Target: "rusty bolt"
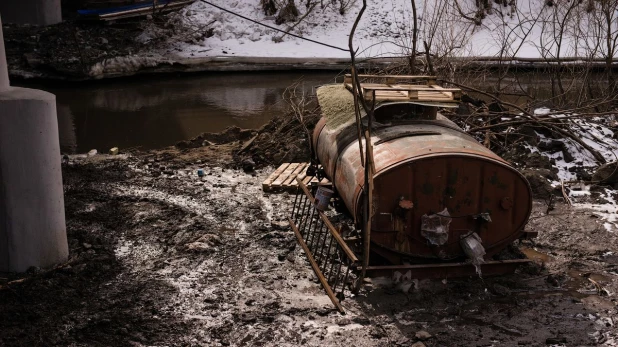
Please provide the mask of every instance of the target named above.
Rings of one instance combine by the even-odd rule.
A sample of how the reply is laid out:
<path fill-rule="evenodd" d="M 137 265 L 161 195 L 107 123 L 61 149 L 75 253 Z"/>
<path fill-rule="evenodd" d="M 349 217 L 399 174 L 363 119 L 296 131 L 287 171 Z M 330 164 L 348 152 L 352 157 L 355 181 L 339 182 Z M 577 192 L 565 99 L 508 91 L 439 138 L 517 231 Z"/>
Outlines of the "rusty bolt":
<path fill-rule="evenodd" d="M 505 197 L 501 200 L 500 204 L 503 209 L 508 210 L 512 208 L 513 204 L 513 200 L 509 197 Z"/>

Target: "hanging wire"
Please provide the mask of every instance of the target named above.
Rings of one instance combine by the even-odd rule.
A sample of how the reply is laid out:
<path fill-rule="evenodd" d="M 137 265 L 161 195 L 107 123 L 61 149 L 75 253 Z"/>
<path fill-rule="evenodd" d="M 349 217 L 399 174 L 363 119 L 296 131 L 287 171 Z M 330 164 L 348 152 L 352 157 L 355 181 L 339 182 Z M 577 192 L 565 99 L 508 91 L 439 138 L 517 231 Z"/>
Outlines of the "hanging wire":
<path fill-rule="evenodd" d="M 347 52 L 350 50 L 339 47 L 331 45 L 325 43 L 310 39 L 297 35 L 291 33 L 281 29 L 262 23 L 242 15 L 214 4 L 208 1 L 204 0 L 199 0 L 202 2 L 212 6 L 223 11 L 239 17 L 259 25 L 266 27 L 270 29 L 275 30 L 300 39 L 314 43 L 327 47 Z"/>

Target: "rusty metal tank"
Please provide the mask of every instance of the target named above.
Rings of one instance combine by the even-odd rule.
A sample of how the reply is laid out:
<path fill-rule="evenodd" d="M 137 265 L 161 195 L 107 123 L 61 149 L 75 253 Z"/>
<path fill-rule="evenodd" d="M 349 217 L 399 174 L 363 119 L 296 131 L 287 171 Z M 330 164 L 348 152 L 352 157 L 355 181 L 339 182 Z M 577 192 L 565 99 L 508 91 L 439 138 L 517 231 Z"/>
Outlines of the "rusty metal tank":
<path fill-rule="evenodd" d="M 393 264 L 445 261 L 466 257 L 459 240 L 475 232 L 479 236 L 488 258 L 497 253 L 513 241 L 521 237 L 530 214 L 532 203 L 530 186 L 526 179 L 506 162 L 437 112 L 435 105 L 421 105 L 409 103 L 387 103 L 377 107 L 375 111 L 376 124 L 371 137 L 374 150 L 375 167 L 371 237 L 371 251 Z M 364 183 L 364 169 L 361 164 L 355 121 L 350 118 L 333 122 L 326 113 L 334 113 L 330 92 L 318 98 L 324 117 L 318 122 L 313 135 L 313 147 L 317 157 L 341 199 L 356 221 L 362 221 L 362 187 Z M 446 234 L 442 240 L 431 239 L 422 227 L 427 218 L 437 216 L 447 221 Z M 348 109 L 338 104 L 334 108 L 340 112 L 350 112 L 348 99 Z"/>

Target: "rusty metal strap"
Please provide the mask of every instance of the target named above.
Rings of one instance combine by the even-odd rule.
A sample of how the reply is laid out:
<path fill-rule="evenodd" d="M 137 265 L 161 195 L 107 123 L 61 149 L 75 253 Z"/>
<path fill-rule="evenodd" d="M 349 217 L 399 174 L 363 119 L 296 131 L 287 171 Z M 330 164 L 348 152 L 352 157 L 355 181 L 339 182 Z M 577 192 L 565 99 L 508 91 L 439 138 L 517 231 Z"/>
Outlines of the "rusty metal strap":
<path fill-rule="evenodd" d="M 318 213 L 319 217 L 327 227 L 328 231 L 332 236 L 352 263 L 357 263 L 358 259 L 352 250 L 348 246 L 339 233 L 324 213 L 316 209 Z M 306 185 L 300 179 L 296 178 L 299 186 L 303 191 L 308 198 L 312 205 L 314 204 L 314 198 Z"/>
<path fill-rule="evenodd" d="M 395 272 L 408 273 L 410 278 L 448 278 L 472 276 L 476 275 L 476 270 L 471 263 L 433 263 L 431 264 L 399 265 L 369 266 L 367 269 L 367 275 L 371 277 L 390 276 Z M 514 260 L 492 261 L 487 261 L 481 266 L 484 276 L 499 275 L 513 272 L 519 266 L 531 262 L 529 259 L 512 259 Z"/>
<path fill-rule="evenodd" d="M 393 133 L 386 136 L 381 137 L 380 140 L 376 141 L 373 145 L 378 145 L 392 140 L 405 137 L 420 136 L 437 135 L 441 135 L 441 133 L 437 131 L 408 131 L 404 132 L 398 133 Z"/>
<path fill-rule="evenodd" d="M 377 129 L 390 127 L 402 125 L 430 125 L 445 128 L 451 129 L 464 134 L 468 135 L 468 133 L 454 124 L 454 123 L 450 124 L 446 121 L 439 119 L 434 120 L 424 119 L 406 119 L 404 120 L 400 120 L 391 124 L 385 125 L 380 126 L 382 127 L 377 127 Z M 366 122 L 364 119 L 364 125 Z"/>

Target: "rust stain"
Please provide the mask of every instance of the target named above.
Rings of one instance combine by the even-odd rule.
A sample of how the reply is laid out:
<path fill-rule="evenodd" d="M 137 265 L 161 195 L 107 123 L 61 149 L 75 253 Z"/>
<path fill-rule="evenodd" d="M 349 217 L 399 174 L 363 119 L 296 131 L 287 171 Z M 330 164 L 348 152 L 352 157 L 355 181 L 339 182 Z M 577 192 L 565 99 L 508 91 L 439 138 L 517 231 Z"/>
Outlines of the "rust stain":
<path fill-rule="evenodd" d="M 399 264 L 405 259 L 416 258 L 442 258 L 447 259 L 464 255 L 458 241 L 458 237 L 449 237 L 449 242 L 438 249 L 428 246 L 420 234 L 421 216 L 441 211 L 446 208 L 459 218 L 452 219 L 452 230 L 473 230 L 482 238 L 489 257 L 523 234 L 523 228 L 529 217 L 532 205 L 530 187 L 525 178 L 498 156 L 459 129 L 452 123 L 439 115 L 436 120 L 411 120 L 382 128 L 375 132 L 373 137 L 376 174 L 374 181 L 374 200 L 375 214 L 372 220 L 372 242 L 380 246 L 380 254 L 392 263 Z M 358 144 L 354 136 L 355 128 L 331 130 L 319 123 L 314 132 L 314 148 L 319 160 L 323 164 L 328 178 L 332 181 L 346 206 L 356 220 L 360 220 L 361 202 L 364 169 L 360 162 Z M 485 212 L 491 214 L 492 223 L 481 222 L 470 217 Z M 414 132 L 420 136 L 402 136 Z M 506 195 L 511 201 L 504 201 Z"/>

